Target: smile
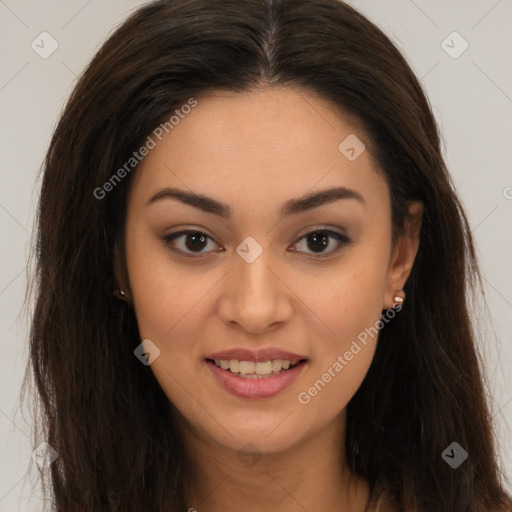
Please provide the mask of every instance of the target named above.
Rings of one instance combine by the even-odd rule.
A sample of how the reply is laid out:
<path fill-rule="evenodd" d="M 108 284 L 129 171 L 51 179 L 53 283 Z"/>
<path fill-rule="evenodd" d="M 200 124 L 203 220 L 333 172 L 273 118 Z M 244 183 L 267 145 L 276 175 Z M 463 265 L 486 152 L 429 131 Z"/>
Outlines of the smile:
<path fill-rule="evenodd" d="M 292 361 L 279 359 L 260 362 L 240 360 L 233 359 L 231 360 L 214 360 L 215 365 L 223 370 L 227 370 L 236 375 L 243 378 L 251 378 L 255 379 L 268 377 L 277 375 L 295 366 L 300 362 L 297 360 Z"/>
<path fill-rule="evenodd" d="M 295 360 L 271 360 L 267 361 L 221 360 L 205 359 L 207 366 L 219 384 L 226 390 L 237 397 L 249 399 L 260 399 L 273 397 L 288 388 L 298 377 L 308 364 L 307 359 Z"/>

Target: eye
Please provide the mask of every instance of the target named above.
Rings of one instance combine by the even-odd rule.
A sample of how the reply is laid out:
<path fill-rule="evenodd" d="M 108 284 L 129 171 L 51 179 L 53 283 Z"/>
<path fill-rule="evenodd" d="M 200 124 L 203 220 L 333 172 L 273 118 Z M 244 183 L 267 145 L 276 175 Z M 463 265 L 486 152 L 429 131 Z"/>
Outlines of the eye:
<path fill-rule="evenodd" d="M 309 232 L 300 238 L 296 245 L 300 247 L 302 239 L 306 241 L 301 244 L 309 248 L 314 252 L 308 254 L 321 254 L 315 257 L 321 258 L 329 256 L 336 252 L 338 252 L 342 247 L 350 242 L 349 238 L 345 235 L 328 229 L 320 229 Z M 332 246 L 330 242 L 331 239 L 335 239 L 334 248 L 328 251 L 324 250 L 325 249 Z"/>
<path fill-rule="evenodd" d="M 208 246 L 208 240 L 214 241 L 211 237 L 201 231 L 189 230 L 184 230 L 179 232 L 164 236 L 163 240 L 166 245 L 173 245 L 172 249 L 178 252 L 183 253 L 187 256 L 189 256 L 194 253 L 199 255 L 205 252 L 213 252 L 211 251 L 203 251 L 204 248 Z M 175 242 L 180 239 L 183 240 L 179 243 Z M 191 250 L 191 253 L 187 252 Z"/>
<path fill-rule="evenodd" d="M 171 249 L 188 257 L 192 257 L 206 253 L 222 250 L 222 249 L 205 250 L 208 246 L 208 240 L 217 245 L 210 236 L 203 232 L 195 230 L 184 230 L 179 232 L 164 236 L 162 239 L 165 245 L 172 245 Z M 306 242 L 301 244 L 312 250 L 312 254 L 319 258 L 326 257 L 336 252 L 350 242 L 349 238 L 343 234 L 327 229 L 318 229 L 303 235 L 294 246 L 300 246 L 303 239 Z M 334 248 L 328 251 L 324 250 L 334 245 L 330 242 L 333 238 L 335 241 Z M 293 252 L 305 252 L 299 249 L 293 249 Z"/>

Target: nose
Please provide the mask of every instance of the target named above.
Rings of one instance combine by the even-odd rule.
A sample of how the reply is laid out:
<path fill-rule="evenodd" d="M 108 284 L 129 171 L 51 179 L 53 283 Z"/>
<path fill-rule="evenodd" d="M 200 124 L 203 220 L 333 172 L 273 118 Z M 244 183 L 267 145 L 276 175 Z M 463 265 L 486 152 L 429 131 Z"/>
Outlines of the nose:
<path fill-rule="evenodd" d="M 236 326 L 245 331 L 253 334 L 264 333 L 283 325 L 290 320 L 293 310 L 294 295 L 281 267 L 271 257 L 272 250 L 268 246 L 257 259 L 249 263 L 239 256 L 235 255 L 232 269 L 225 278 L 223 290 L 218 309 L 218 313 L 223 322 L 231 326 Z"/>

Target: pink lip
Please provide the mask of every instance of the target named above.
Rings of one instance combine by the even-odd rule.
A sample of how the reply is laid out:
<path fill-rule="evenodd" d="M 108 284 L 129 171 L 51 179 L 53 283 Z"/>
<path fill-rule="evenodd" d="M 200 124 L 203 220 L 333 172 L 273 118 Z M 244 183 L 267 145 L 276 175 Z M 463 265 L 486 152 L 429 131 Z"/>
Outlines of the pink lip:
<path fill-rule="evenodd" d="M 293 361 L 307 359 L 307 356 L 292 353 L 277 349 L 271 348 L 264 349 L 261 349 L 257 351 L 253 351 L 246 349 L 235 349 L 227 350 L 211 354 L 206 359 L 219 360 L 232 360 L 261 362 L 280 359 Z"/>
<path fill-rule="evenodd" d="M 289 369 L 275 376 L 258 379 L 248 379 L 235 375 L 228 370 L 224 370 L 216 366 L 214 362 L 210 360 L 206 360 L 207 366 L 219 383 L 227 390 L 236 396 L 243 398 L 256 399 L 265 398 L 269 398 L 278 394 L 291 385 L 298 377 L 308 363 L 304 361 Z M 245 361 L 251 359 L 241 359 Z M 288 353 L 287 360 L 289 355 L 294 355 Z M 275 358 L 280 359 L 281 357 Z"/>

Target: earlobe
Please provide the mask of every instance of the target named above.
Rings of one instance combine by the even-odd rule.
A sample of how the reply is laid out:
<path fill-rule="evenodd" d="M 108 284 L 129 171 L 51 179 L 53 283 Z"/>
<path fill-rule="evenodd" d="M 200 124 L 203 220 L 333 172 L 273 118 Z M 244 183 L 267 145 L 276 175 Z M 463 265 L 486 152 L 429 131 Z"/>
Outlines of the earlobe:
<path fill-rule="evenodd" d="M 403 233 L 399 236 L 394 247 L 388 271 L 384 308 L 388 308 L 395 307 L 397 302 L 396 297 L 403 297 L 405 294 L 403 290 L 411 271 L 418 251 L 420 240 L 421 225 L 423 213 L 423 206 L 421 202 L 416 201 L 409 203 L 409 216 L 405 219 Z"/>

